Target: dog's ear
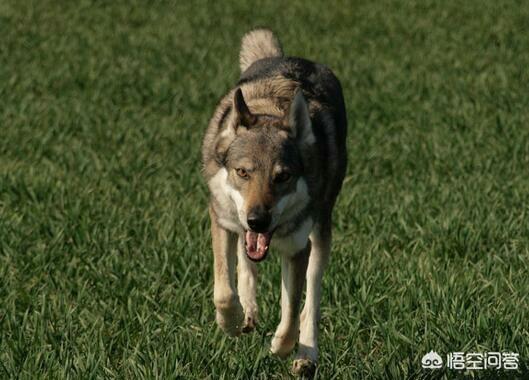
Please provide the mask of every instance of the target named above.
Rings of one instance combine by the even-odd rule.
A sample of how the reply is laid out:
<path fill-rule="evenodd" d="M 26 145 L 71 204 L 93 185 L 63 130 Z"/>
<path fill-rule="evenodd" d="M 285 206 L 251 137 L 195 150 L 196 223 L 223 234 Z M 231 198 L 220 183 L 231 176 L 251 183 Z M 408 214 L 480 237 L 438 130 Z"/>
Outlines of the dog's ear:
<path fill-rule="evenodd" d="M 303 145 L 309 145 L 315 143 L 315 138 L 313 132 L 307 103 L 300 89 L 296 93 L 290 106 L 288 122 L 290 130 L 290 135 Z"/>
<path fill-rule="evenodd" d="M 222 132 L 217 136 L 215 144 L 215 157 L 219 165 L 225 165 L 226 156 L 230 145 L 236 137 L 239 127 L 242 126 L 248 128 L 255 124 L 257 117 L 251 113 L 243 97 L 242 90 L 239 88 L 234 92 L 233 103 L 231 107 L 232 111 L 229 118 L 226 122 L 226 126 Z"/>
<path fill-rule="evenodd" d="M 235 93 L 233 103 L 234 109 L 237 116 L 237 125 L 234 127 L 236 128 L 241 125 L 247 128 L 251 127 L 256 121 L 257 117 L 251 113 L 244 99 L 242 91 L 239 87 Z"/>

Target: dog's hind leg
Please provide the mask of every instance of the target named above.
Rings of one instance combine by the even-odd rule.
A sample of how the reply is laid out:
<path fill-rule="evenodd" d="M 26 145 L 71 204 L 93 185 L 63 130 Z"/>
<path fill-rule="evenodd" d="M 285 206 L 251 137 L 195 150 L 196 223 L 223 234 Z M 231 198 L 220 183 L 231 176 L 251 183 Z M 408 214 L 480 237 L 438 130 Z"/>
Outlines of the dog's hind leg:
<path fill-rule="evenodd" d="M 281 257 L 282 263 L 282 281 L 281 304 L 281 320 L 278 326 L 271 344 L 271 349 L 272 353 L 284 358 L 291 352 L 295 345 L 299 334 L 299 317 L 301 301 L 305 280 L 305 276 L 311 244 L 307 240 L 307 246 L 299 252 L 293 256 L 283 253 Z"/>
<path fill-rule="evenodd" d="M 232 336 L 240 335 L 243 327 L 243 323 L 244 315 L 235 286 L 235 270 L 237 259 L 236 251 L 237 249 L 237 235 L 223 228 L 217 223 L 215 214 L 211 207 L 210 208 L 212 242 L 214 257 L 214 302 L 216 309 L 216 320 L 218 325 L 228 334 Z"/>
<path fill-rule="evenodd" d="M 306 277 L 307 283 L 306 299 L 304 308 L 301 317 L 300 335 L 298 352 L 293 364 L 293 372 L 297 374 L 309 375 L 314 372 L 318 358 L 318 324 L 320 316 L 321 284 L 324 270 L 327 265 L 330 253 L 331 243 L 331 226 L 329 217 L 328 222 L 316 224 L 310 236 L 312 245 Z"/>
<path fill-rule="evenodd" d="M 243 332 L 249 332 L 255 329 L 257 323 L 258 309 L 256 299 L 257 265 L 249 260 L 246 254 L 245 243 L 243 237 L 240 235 L 238 242 L 238 263 L 237 267 L 238 275 L 238 291 L 241 303 L 244 310 L 244 319 Z"/>

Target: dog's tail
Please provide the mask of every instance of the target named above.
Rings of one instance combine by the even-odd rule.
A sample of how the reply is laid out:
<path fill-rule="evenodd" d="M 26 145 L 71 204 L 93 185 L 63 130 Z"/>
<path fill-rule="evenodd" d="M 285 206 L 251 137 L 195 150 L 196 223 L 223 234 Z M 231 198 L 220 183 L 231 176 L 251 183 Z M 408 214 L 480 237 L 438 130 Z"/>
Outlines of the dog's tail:
<path fill-rule="evenodd" d="M 240 64 L 241 72 L 243 72 L 254 62 L 261 59 L 271 57 L 280 57 L 284 55 L 279 41 L 271 31 L 267 29 L 255 29 L 244 35 L 242 39 L 240 55 Z"/>

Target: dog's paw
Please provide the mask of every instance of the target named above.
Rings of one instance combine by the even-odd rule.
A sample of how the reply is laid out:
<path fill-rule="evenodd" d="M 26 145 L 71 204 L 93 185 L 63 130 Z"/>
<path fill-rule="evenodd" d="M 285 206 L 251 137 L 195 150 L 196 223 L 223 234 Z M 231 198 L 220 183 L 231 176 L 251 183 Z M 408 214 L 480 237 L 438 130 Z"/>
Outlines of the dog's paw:
<path fill-rule="evenodd" d="M 255 330 L 257 324 L 257 320 L 253 315 L 247 314 L 246 314 L 244 319 L 244 323 L 242 331 L 244 333 L 248 333 L 253 331 L 254 330 Z"/>
<path fill-rule="evenodd" d="M 298 328 L 284 329 L 279 327 L 276 332 L 272 340 L 270 349 L 271 353 L 280 357 L 284 358 L 290 354 L 294 348 L 297 341 L 298 335 Z"/>
<path fill-rule="evenodd" d="M 216 318 L 217 323 L 222 330 L 226 333 L 231 336 L 239 336 L 243 330 L 244 324 L 244 314 L 243 309 L 241 305 L 238 301 L 234 301 L 221 307 L 217 307 Z"/>
<path fill-rule="evenodd" d="M 311 378 L 314 376 L 317 364 L 318 358 L 318 351 L 317 347 L 310 347 L 300 343 L 298 352 L 292 366 L 292 373 L 296 375 L 300 376 L 304 378 Z"/>
<path fill-rule="evenodd" d="M 244 318 L 244 323 L 242 332 L 247 333 L 252 332 L 256 327 L 258 323 L 258 308 L 256 302 L 245 302 L 245 300 L 241 298 L 241 303 L 243 307 L 245 317 Z"/>
<path fill-rule="evenodd" d="M 292 373 L 297 376 L 304 378 L 311 379 L 314 377 L 316 369 L 316 362 L 310 359 L 306 358 L 298 358 L 293 361 L 292 369 Z"/>

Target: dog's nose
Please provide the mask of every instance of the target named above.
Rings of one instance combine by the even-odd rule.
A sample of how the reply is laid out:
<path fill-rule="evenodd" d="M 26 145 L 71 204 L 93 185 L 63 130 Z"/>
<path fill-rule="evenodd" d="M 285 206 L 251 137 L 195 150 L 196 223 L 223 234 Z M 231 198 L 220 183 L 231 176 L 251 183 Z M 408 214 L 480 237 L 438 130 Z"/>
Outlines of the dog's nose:
<path fill-rule="evenodd" d="M 263 210 L 253 210 L 248 214 L 247 221 L 248 225 L 250 229 L 256 232 L 266 232 L 270 224 L 271 220 L 271 215 L 267 212 Z"/>

